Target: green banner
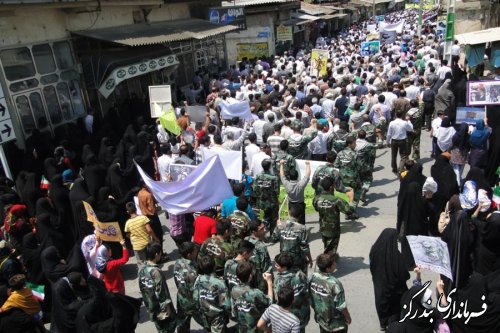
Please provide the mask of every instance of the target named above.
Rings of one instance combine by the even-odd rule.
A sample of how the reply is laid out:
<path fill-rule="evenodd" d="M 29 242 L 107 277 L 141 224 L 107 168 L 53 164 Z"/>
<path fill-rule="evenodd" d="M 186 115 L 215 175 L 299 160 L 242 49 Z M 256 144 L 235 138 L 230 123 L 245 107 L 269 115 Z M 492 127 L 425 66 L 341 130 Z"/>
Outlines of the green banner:
<path fill-rule="evenodd" d="M 454 37 L 454 26 L 455 14 L 453 13 L 448 13 L 447 17 L 446 28 L 446 38 L 445 36 L 446 41 L 452 41 Z"/>

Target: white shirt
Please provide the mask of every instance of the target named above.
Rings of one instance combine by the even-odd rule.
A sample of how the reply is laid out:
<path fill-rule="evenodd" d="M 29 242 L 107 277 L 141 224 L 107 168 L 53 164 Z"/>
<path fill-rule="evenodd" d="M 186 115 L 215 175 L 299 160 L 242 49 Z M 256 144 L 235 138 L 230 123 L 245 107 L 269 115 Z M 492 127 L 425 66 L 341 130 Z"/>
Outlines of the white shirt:
<path fill-rule="evenodd" d="M 437 134 L 438 130 L 440 127 L 442 122 L 442 118 L 438 117 L 436 117 L 436 118 L 432 120 L 431 125 L 432 129 L 433 137 L 437 138 Z"/>
<path fill-rule="evenodd" d="M 163 182 L 168 182 L 167 175 L 170 171 L 169 167 L 172 162 L 173 162 L 173 158 L 171 156 L 167 155 L 162 155 L 157 159 L 158 170 L 160 174 L 161 180 Z"/>
<path fill-rule="evenodd" d="M 250 143 L 250 144 L 245 147 L 245 149 L 247 165 L 250 167 L 252 164 L 253 157 L 259 152 L 260 152 L 260 148 L 255 144 Z"/>
<path fill-rule="evenodd" d="M 281 135 L 284 139 L 288 139 L 293 133 L 293 131 L 290 127 L 286 126 L 283 126 L 281 130 Z"/>
<path fill-rule="evenodd" d="M 408 99 L 410 100 L 417 99 L 417 96 L 419 96 L 420 90 L 418 87 L 412 84 L 413 85 L 411 85 L 405 89 L 407 96 Z"/>
<path fill-rule="evenodd" d="M 265 159 L 270 159 L 271 157 L 264 152 L 260 151 L 254 155 L 252 159 L 252 163 L 250 166 L 250 173 L 251 171 L 253 177 L 255 177 L 259 174 L 263 172 L 262 163 Z"/>
<path fill-rule="evenodd" d="M 255 121 L 253 125 L 253 130 L 254 132 L 257 136 L 257 141 L 258 143 L 262 143 L 263 128 L 266 123 L 266 121 L 264 120 L 258 119 L 260 120 Z"/>
<path fill-rule="evenodd" d="M 456 44 L 454 44 L 453 46 L 452 44 L 451 51 L 451 55 L 454 56 L 459 56 L 460 54 L 460 45 Z"/>
<path fill-rule="evenodd" d="M 451 73 L 452 71 L 450 67 L 446 66 L 442 66 L 437 70 L 436 74 L 438 75 L 439 79 L 444 80 L 445 78 L 446 73 Z"/>
<path fill-rule="evenodd" d="M 409 120 L 407 121 L 398 118 L 390 122 L 387 134 L 387 143 L 391 143 L 392 140 L 403 140 L 407 138 L 407 132 L 412 132 L 413 130 L 413 126 L 411 122 Z"/>

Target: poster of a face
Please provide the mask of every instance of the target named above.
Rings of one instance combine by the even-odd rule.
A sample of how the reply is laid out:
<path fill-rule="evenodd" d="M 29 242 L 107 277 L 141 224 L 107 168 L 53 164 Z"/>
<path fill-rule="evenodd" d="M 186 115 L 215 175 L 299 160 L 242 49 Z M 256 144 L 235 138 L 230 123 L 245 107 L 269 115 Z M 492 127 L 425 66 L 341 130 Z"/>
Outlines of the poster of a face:
<path fill-rule="evenodd" d="M 176 182 L 184 180 L 196 167 L 196 166 L 180 164 L 171 164 L 170 167 L 170 174 L 172 178 L 171 182 Z"/>
<path fill-rule="evenodd" d="M 471 106 L 488 105 L 500 105 L 500 81 L 471 81 L 467 83 L 467 105 Z"/>
<path fill-rule="evenodd" d="M 474 125 L 476 124 L 476 120 L 480 120 L 485 118 L 485 108 L 483 107 L 457 107 L 456 119 L 456 123 L 458 124 L 462 123 L 466 123 L 470 125 Z"/>

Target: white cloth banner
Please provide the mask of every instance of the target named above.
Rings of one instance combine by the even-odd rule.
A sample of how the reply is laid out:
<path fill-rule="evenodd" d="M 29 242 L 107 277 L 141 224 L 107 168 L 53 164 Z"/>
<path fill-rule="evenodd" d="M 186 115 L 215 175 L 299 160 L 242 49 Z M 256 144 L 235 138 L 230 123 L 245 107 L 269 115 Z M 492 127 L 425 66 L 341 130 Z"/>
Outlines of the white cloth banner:
<path fill-rule="evenodd" d="M 186 112 L 190 119 L 190 121 L 198 123 L 204 123 L 206 118 L 205 116 L 207 111 L 207 107 L 203 105 L 193 105 L 191 106 L 186 106 L 185 108 Z"/>
<path fill-rule="evenodd" d="M 225 172 L 228 179 L 241 180 L 242 176 L 242 155 L 241 151 L 234 151 L 212 150 L 203 148 L 203 159 L 205 160 L 209 159 L 214 156 L 218 156 L 220 160 Z"/>
<path fill-rule="evenodd" d="M 299 175 L 299 179 L 301 179 L 305 174 L 306 166 L 305 164 L 306 160 L 301 160 L 297 159 L 296 162 L 296 170 L 298 171 Z M 326 164 L 328 162 L 318 161 L 312 161 L 311 159 L 310 164 L 311 172 L 311 176 L 310 180 L 312 180 L 312 176 L 313 176 L 317 168 Z"/>
<path fill-rule="evenodd" d="M 367 26 L 367 30 L 370 32 L 376 32 L 377 28 L 376 24 L 368 24 Z"/>
<path fill-rule="evenodd" d="M 394 23 L 379 22 L 379 27 L 380 31 L 395 31 L 398 33 L 402 33 L 404 26 L 404 20 L 401 20 L 400 22 Z"/>
<path fill-rule="evenodd" d="M 175 214 L 183 214 L 202 211 L 206 209 L 219 204 L 224 200 L 233 196 L 233 193 L 219 158 L 215 156 L 205 161 L 200 165 L 182 181 L 167 183 L 153 180 L 141 169 L 139 165 L 135 164 L 137 169 L 143 180 L 150 190 L 160 205 L 170 213 Z"/>
<path fill-rule="evenodd" d="M 243 119 L 251 120 L 252 118 L 249 102 L 245 101 L 229 103 L 228 101 L 222 101 L 220 105 L 221 111 L 221 115 L 222 119 L 230 119 L 236 117 Z"/>
<path fill-rule="evenodd" d="M 406 236 L 415 261 L 415 264 L 420 267 L 443 275 L 447 277 L 451 280 L 453 279 L 452 275 L 451 266 L 447 244 L 437 237 L 421 236 Z"/>

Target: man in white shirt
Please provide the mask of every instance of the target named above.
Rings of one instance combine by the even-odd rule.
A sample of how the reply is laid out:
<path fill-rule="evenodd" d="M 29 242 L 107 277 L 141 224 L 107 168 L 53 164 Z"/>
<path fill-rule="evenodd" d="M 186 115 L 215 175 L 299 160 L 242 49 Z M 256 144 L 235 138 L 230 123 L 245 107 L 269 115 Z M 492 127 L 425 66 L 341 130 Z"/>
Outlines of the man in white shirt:
<path fill-rule="evenodd" d="M 283 121 L 283 125 L 281 131 L 281 135 L 284 139 L 288 139 L 293 133 L 293 131 L 290 126 L 291 126 L 291 120 L 287 118 L 284 118 Z"/>
<path fill-rule="evenodd" d="M 452 73 L 452 71 L 450 67 L 446 65 L 448 65 L 448 63 L 447 59 L 443 59 L 445 60 L 442 60 L 442 66 L 438 69 L 436 74 L 437 74 L 440 80 L 445 80 L 446 73 Z"/>
<path fill-rule="evenodd" d="M 266 144 L 261 144 L 261 146 L 260 151 L 253 156 L 251 165 L 250 166 L 250 171 L 253 177 L 255 177 L 259 174 L 263 172 L 262 162 L 266 159 L 271 159 L 271 152 L 269 146 Z"/>
<path fill-rule="evenodd" d="M 264 131 L 263 129 L 266 122 L 264 119 L 264 113 L 263 111 L 259 111 L 258 113 L 258 117 L 259 119 L 254 122 L 253 125 L 253 130 L 254 132 L 257 136 L 257 144 L 261 144 L 263 141 L 263 135 Z"/>
<path fill-rule="evenodd" d="M 160 176 L 162 182 L 169 182 L 170 165 L 173 161 L 173 159 L 171 155 L 170 144 L 166 144 L 161 146 L 160 150 L 162 154 L 157 160 L 157 165 Z"/>
<path fill-rule="evenodd" d="M 461 49 L 459 43 L 458 45 L 458 40 L 455 40 L 454 43 L 451 48 L 452 62 L 452 66 L 457 64 L 459 60 L 460 56 L 460 51 Z"/>
<path fill-rule="evenodd" d="M 404 113 L 401 109 L 396 112 L 396 119 L 390 122 L 387 134 L 387 142 L 391 148 L 391 164 L 392 172 L 397 175 L 398 173 L 397 161 L 396 160 L 398 154 L 398 150 L 401 158 L 400 167 L 403 165 L 407 158 L 407 150 L 406 146 L 407 142 L 407 133 L 413 131 L 413 126 L 408 116 L 406 120 L 403 120 Z"/>
<path fill-rule="evenodd" d="M 260 148 L 256 144 L 257 139 L 257 135 L 255 133 L 251 133 L 248 135 L 248 139 L 251 143 L 246 146 L 245 145 L 245 150 L 247 166 L 250 167 L 252 164 L 253 157 L 258 153 L 260 152 Z"/>
<path fill-rule="evenodd" d="M 431 158 L 435 157 L 436 153 L 440 150 L 439 149 L 437 145 L 437 133 L 440 126 L 441 126 L 442 120 L 444 116 L 444 112 L 442 111 L 438 111 L 437 113 L 437 117 L 431 121 L 431 130 L 430 135 L 432 139 L 432 149 Z"/>

